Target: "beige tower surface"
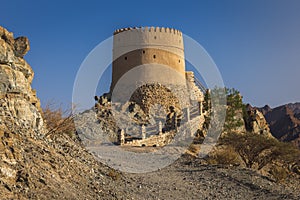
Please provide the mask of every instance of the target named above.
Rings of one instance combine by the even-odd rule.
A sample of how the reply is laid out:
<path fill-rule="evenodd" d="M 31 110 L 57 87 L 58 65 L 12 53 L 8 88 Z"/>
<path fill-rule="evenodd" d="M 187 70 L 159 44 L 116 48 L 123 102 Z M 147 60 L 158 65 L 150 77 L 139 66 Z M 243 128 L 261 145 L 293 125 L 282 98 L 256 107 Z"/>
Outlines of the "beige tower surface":
<path fill-rule="evenodd" d="M 180 31 L 168 28 L 152 27 L 151 28 L 145 27 L 139 28 L 131 28 L 119 29 L 114 32 L 113 45 L 112 83 L 110 90 L 112 91 L 121 77 L 132 69 L 139 66 L 144 66 L 142 70 L 136 74 L 134 78 L 136 82 L 151 81 L 152 79 L 156 82 L 162 82 L 163 84 L 180 85 L 186 85 L 185 78 L 184 48 L 182 34 Z M 154 64 L 168 66 L 170 70 L 166 71 L 159 67 L 153 67 Z"/>

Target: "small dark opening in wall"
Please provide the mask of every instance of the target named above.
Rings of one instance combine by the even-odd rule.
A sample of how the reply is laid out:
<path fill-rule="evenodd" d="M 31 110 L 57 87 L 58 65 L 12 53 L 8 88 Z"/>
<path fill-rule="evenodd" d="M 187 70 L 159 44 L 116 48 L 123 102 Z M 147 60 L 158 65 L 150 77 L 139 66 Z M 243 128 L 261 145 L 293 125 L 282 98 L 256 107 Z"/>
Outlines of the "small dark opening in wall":
<path fill-rule="evenodd" d="M 143 144 L 140 146 L 144 147 L 147 145 Z"/>
<path fill-rule="evenodd" d="M 154 39 L 157 39 L 156 35 L 155 37 L 154 35 Z"/>
<path fill-rule="evenodd" d="M 145 54 L 145 50 L 141 51 L 144 53 L 142 54 Z"/>
<path fill-rule="evenodd" d="M 153 147 L 157 147 L 156 143 L 155 145 L 154 143 Z"/>
<path fill-rule="evenodd" d="M 179 62 L 180 64 L 180 59 Z"/>
<path fill-rule="evenodd" d="M 154 60 L 156 57 L 156 55 L 153 55 Z"/>
<path fill-rule="evenodd" d="M 127 60 L 127 57 L 125 57 L 125 60 Z"/>

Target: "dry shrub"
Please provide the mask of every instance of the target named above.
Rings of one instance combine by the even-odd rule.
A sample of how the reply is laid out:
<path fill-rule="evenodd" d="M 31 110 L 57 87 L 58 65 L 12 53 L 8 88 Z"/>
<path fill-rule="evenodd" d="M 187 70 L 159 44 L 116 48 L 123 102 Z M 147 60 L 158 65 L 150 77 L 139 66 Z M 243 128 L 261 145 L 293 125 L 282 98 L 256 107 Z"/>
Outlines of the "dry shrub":
<path fill-rule="evenodd" d="M 63 109 L 61 105 L 59 107 L 57 104 L 53 103 L 48 103 L 43 110 L 43 114 L 44 120 L 47 126 L 48 131 L 46 134 L 46 136 L 53 134 L 63 134 L 61 133 L 68 134 L 69 136 L 73 136 L 75 132 L 75 128 L 72 111 L 72 108 Z"/>
<path fill-rule="evenodd" d="M 269 172 L 272 175 L 276 182 L 283 182 L 288 177 L 288 173 L 289 174 L 287 169 L 282 166 L 275 165 L 273 166 L 272 166 Z"/>
<path fill-rule="evenodd" d="M 121 176 L 119 172 L 113 169 L 110 169 L 108 175 L 110 177 L 114 180 L 116 181 L 119 180 Z"/>
<path fill-rule="evenodd" d="M 276 182 L 281 182 L 287 179 L 290 173 L 298 173 L 299 166 L 300 160 L 300 151 L 294 146 L 290 143 L 281 142 L 274 138 L 266 137 L 267 136 L 252 133 L 238 134 L 234 133 L 230 133 L 222 138 L 219 145 L 231 146 L 233 150 L 237 153 L 246 167 L 261 170 L 266 167 L 270 169 L 266 171 L 267 173 L 273 177 Z M 216 153 L 215 160 L 221 160 L 217 162 L 224 162 L 221 157 Z"/>
<path fill-rule="evenodd" d="M 292 145 L 287 143 L 281 142 L 274 138 L 270 138 L 265 136 L 249 132 L 244 134 L 233 133 L 229 133 L 221 139 L 220 144 L 230 146 L 237 152 L 243 161 L 247 168 L 256 168 L 259 170 L 271 163 L 275 161 L 279 161 L 279 162 L 288 164 L 289 163 L 294 163 L 299 159 L 300 151 Z"/>
<path fill-rule="evenodd" d="M 187 150 L 186 153 L 192 155 L 193 156 L 197 156 L 199 154 L 201 146 L 200 148 L 200 144 L 191 144 Z"/>
<path fill-rule="evenodd" d="M 218 149 L 212 154 L 209 156 L 207 160 L 209 164 L 215 164 L 232 165 L 239 165 L 240 162 L 238 154 L 237 154 L 231 146 L 223 146 L 222 148 Z"/>

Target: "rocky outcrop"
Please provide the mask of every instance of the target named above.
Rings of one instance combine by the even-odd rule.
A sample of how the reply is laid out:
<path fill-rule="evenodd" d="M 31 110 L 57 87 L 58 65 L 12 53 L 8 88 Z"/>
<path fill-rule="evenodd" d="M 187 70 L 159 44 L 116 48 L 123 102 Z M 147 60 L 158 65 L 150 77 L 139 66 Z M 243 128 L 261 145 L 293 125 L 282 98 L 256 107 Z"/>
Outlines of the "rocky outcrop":
<path fill-rule="evenodd" d="M 273 136 L 282 141 L 291 142 L 292 142 L 297 146 L 300 148 L 300 103 L 296 103 L 292 104 L 288 104 L 277 107 L 272 109 L 267 106 L 259 109 L 263 112 L 266 119 L 269 125 Z"/>
<path fill-rule="evenodd" d="M 86 151 L 78 141 L 75 141 L 65 134 L 51 134 L 46 137 L 46 129 L 42 117 L 40 102 L 31 86 L 32 79 L 34 74 L 32 69 L 23 58 L 29 49 L 29 40 L 25 37 L 13 38 L 13 34 L 0 26 L 0 199 L 112 199 L 117 193 L 112 194 L 114 182 L 111 177 L 115 177 L 119 174 L 111 169 L 97 162 L 91 154 Z"/>
<path fill-rule="evenodd" d="M 273 109 L 268 105 L 265 105 L 265 106 L 261 108 L 256 108 L 264 115 Z"/>
<path fill-rule="evenodd" d="M 269 126 L 262 112 L 248 104 L 246 107 L 247 115 L 246 115 L 244 120 L 245 120 L 246 129 L 251 132 L 258 134 L 262 134 L 267 136 L 272 137 Z"/>
<path fill-rule="evenodd" d="M 172 106 L 176 108 L 177 110 L 181 110 L 182 105 L 181 105 L 185 98 L 178 95 L 184 92 L 187 92 L 186 89 L 182 89 L 178 91 L 177 91 L 179 86 L 171 86 L 171 85 L 168 87 L 164 85 L 162 85 L 158 83 L 154 83 L 152 84 L 146 84 L 136 89 L 136 90 L 132 95 L 130 99 L 130 101 L 134 102 L 140 106 L 143 111 L 147 114 L 148 114 L 152 106 L 156 104 L 162 105 L 166 112 L 169 111 L 169 107 Z"/>
<path fill-rule="evenodd" d="M 227 114 L 225 122 L 223 131 L 222 135 L 226 135 L 226 133 L 231 132 L 242 134 L 247 132 L 264 135 L 268 137 L 273 137 L 270 131 L 269 125 L 266 120 L 263 114 L 257 108 L 253 107 L 249 104 L 245 105 L 233 107 L 232 105 L 227 105 Z"/>
<path fill-rule="evenodd" d="M 14 40 L 13 34 L 2 27 L 0 27 L 0 99 L 0 124 L 2 131 L 7 130 L 11 132 L 25 133 L 27 129 L 36 134 L 44 134 L 45 129 L 42 117 L 39 99 L 36 96 L 36 92 L 31 87 L 31 83 L 33 79 L 34 73 L 30 66 L 23 58 L 30 48 L 28 39 L 25 37 L 19 37 Z"/>

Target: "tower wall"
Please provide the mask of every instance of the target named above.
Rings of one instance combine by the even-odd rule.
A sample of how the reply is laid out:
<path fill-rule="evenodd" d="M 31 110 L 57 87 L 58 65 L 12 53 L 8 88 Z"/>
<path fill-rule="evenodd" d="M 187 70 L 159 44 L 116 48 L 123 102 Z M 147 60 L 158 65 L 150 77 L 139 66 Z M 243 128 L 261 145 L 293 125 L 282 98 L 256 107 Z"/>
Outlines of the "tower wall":
<path fill-rule="evenodd" d="M 119 29 L 114 32 L 113 49 L 113 53 L 112 78 L 111 91 L 112 91 L 119 79 L 126 73 L 135 67 L 145 64 L 151 64 L 155 63 L 169 66 L 171 73 L 166 74 L 161 73 L 158 68 L 145 68 L 144 72 L 134 78 L 136 82 L 143 82 L 146 75 L 146 81 L 153 77 L 153 81 L 157 80 L 166 79 L 173 85 L 185 85 L 185 73 L 184 48 L 182 34 L 180 31 L 174 29 L 154 27 L 150 28 L 147 27 L 143 28 L 135 28 Z M 178 73 L 172 73 L 172 70 L 176 70 L 183 77 L 178 79 Z"/>

